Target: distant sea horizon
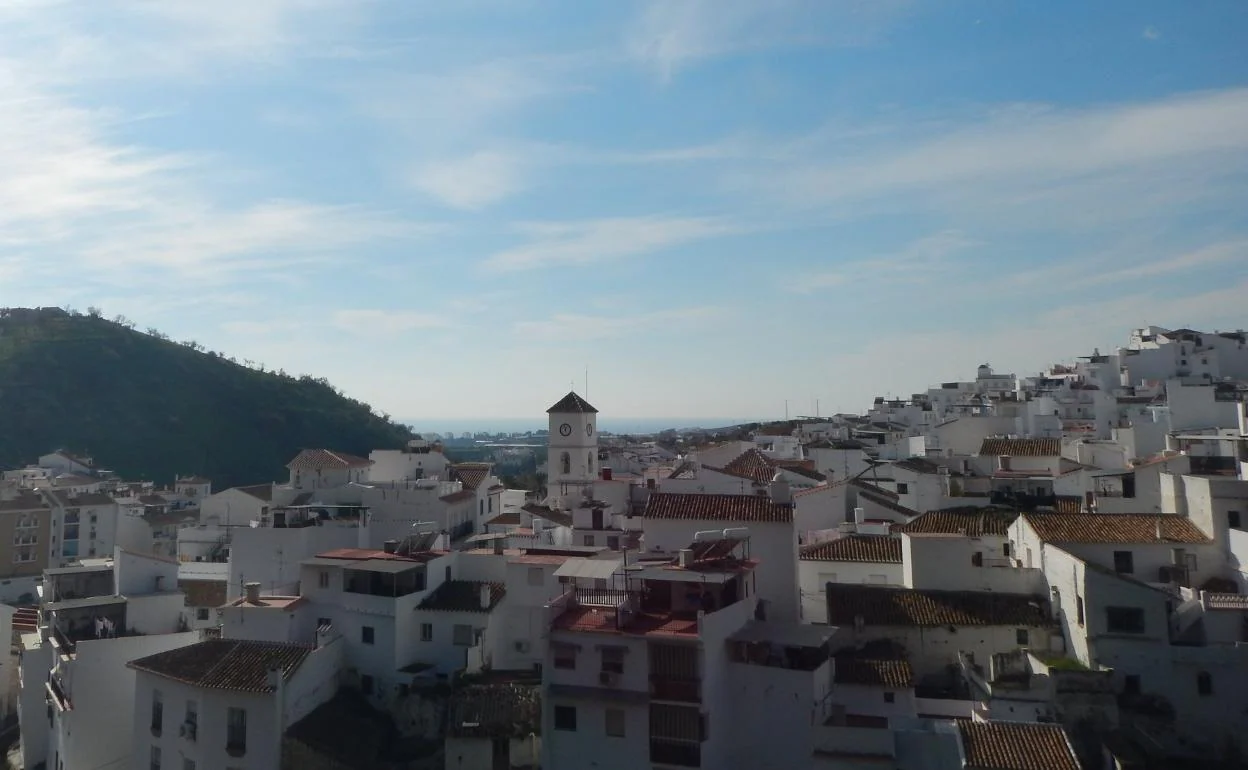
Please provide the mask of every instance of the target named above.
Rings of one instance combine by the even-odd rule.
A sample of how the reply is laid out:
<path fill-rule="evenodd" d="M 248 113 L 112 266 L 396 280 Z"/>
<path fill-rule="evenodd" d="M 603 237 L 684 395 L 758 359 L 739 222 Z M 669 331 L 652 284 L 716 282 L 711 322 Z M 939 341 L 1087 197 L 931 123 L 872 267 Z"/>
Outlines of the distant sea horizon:
<path fill-rule="evenodd" d="M 523 433 L 549 429 L 545 420 L 529 418 L 394 418 L 396 422 L 411 426 L 416 433 L 437 433 L 444 436 L 453 432 L 457 437 L 465 433 Z M 600 431 L 616 434 L 639 433 L 655 433 L 669 429 L 702 428 L 710 429 L 751 422 L 759 422 L 777 418 L 735 417 L 685 418 L 626 418 L 606 418 L 599 420 L 598 426 Z"/>

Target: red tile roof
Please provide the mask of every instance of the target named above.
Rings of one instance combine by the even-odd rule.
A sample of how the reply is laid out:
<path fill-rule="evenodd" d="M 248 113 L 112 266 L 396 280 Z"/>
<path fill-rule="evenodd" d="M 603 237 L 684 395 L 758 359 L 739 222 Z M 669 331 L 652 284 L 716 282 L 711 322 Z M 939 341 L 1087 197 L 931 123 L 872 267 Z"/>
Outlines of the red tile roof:
<path fill-rule="evenodd" d="M 403 555 L 388 553 L 383 550 L 355 548 L 339 548 L 317 554 L 319 558 L 340 559 L 349 561 L 374 560 L 392 560 L 411 561 L 417 563 L 424 563 L 435 557 L 445 555 L 445 551 L 421 551 L 411 555 Z"/>
<path fill-rule="evenodd" d="M 452 477 L 462 482 L 465 489 L 475 490 L 489 477 L 492 467 L 490 463 L 459 463 L 451 466 Z"/>
<path fill-rule="evenodd" d="M 580 396 L 572 391 L 547 410 L 547 414 L 571 414 L 592 413 L 596 414 L 599 411 L 591 405 Z"/>
<path fill-rule="evenodd" d="M 779 468 L 817 481 L 826 481 L 826 476 L 814 470 L 813 461 L 803 460 L 777 460 L 766 455 L 758 449 L 750 449 L 728 462 L 720 471 L 727 474 L 749 479 L 762 483 L 770 482 Z"/>
<path fill-rule="evenodd" d="M 285 679 L 289 679 L 312 651 L 312 647 L 294 644 L 243 640 L 210 640 L 141 658 L 128 664 L 132 668 L 201 688 L 260 693 L 271 693 L 274 689 L 268 682 L 268 670 L 273 667 L 280 669 Z"/>
<path fill-rule="evenodd" d="M 920 533 L 935 534 L 964 534 L 969 537 L 981 537 L 985 535 L 1006 536 L 1009 527 L 1018 517 L 1018 512 L 970 508 L 960 508 L 928 511 L 909 522 L 897 526 L 894 531 L 916 534 Z"/>
<path fill-rule="evenodd" d="M 966 770 L 1080 770 L 1080 763 L 1066 734 L 1060 725 L 1022 722 L 975 722 L 959 719 L 958 725 L 966 757 Z"/>
<path fill-rule="evenodd" d="M 510 511 L 498 515 L 485 522 L 487 526 L 518 526 L 522 523 L 520 511 Z"/>
<path fill-rule="evenodd" d="M 1003 455 L 1021 457 L 1056 457 L 1061 455 L 1061 440 L 1057 438 L 1018 438 L 990 437 L 983 440 L 978 455 L 983 456 L 999 456 Z"/>
<path fill-rule="evenodd" d="M 1024 518 L 1042 540 L 1053 543 L 1179 543 L 1202 544 L 1212 542 L 1189 518 L 1175 514 L 1092 514 L 1026 513 Z M 1159 526 L 1161 537 L 1157 537 Z"/>
<path fill-rule="evenodd" d="M 441 501 L 454 504 L 476 499 L 476 492 L 472 489 L 464 489 L 457 492 L 442 496 L 439 498 Z"/>
<path fill-rule="evenodd" d="M 854 534 L 839 538 L 806 546 L 801 549 L 800 556 L 801 560 L 859 562 L 902 563 L 902 544 L 899 538 L 882 535 L 866 535 Z"/>
<path fill-rule="evenodd" d="M 261 484 L 234 488 L 239 491 L 261 500 L 268 501 L 272 501 L 273 486 L 270 482 L 269 484 Z"/>
<path fill-rule="evenodd" d="M 696 617 L 671 614 L 639 613 L 632 615 L 623 629 L 617 628 L 614 610 L 598 607 L 576 606 L 568 609 L 557 618 L 552 625 L 552 630 L 582 632 L 615 633 L 662 636 L 698 636 L 698 625 Z"/>
<path fill-rule="evenodd" d="M 417 609 L 432 611 L 475 612 L 488 612 L 494 609 L 506 594 L 506 589 L 504 583 L 458 580 L 449 580 L 443 582 L 435 591 L 421 601 Z M 481 603 L 481 588 L 489 586 L 489 606 L 482 608 Z"/>
<path fill-rule="evenodd" d="M 650 494 L 643 517 L 653 519 L 734 521 L 790 523 L 793 519 L 793 506 L 774 503 L 769 497 L 760 495 L 701 494 L 685 493 L 667 493 L 658 492 Z"/>
<path fill-rule="evenodd" d="M 867 626 L 1000 626 L 1045 627 L 1052 625 L 1045 598 L 1031 595 L 964 591 L 940 591 L 831 583 L 826 587 L 828 607 L 828 624 L 852 627 L 859 615 Z"/>
<path fill-rule="evenodd" d="M 370 460 L 349 454 L 323 449 L 305 449 L 289 462 L 286 467 L 292 470 L 314 470 L 333 469 L 338 470 L 352 468 L 368 467 L 374 463 Z"/>
<path fill-rule="evenodd" d="M 868 659 L 847 655 L 839 655 L 834 658 L 835 664 L 835 684 L 885 687 L 899 689 L 913 687 L 914 677 L 910 664 L 905 659 Z"/>

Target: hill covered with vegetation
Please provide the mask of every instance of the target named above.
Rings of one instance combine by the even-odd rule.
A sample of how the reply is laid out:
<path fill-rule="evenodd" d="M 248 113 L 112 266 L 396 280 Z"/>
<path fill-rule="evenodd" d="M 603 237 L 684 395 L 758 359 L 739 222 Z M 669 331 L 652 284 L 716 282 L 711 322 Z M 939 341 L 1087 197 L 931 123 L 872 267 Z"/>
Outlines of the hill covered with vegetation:
<path fill-rule="evenodd" d="M 174 342 L 153 329 L 138 332 L 126 318 L 105 319 L 94 309 L 84 315 L 58 308 L 0 309 L 0 467 L 11 468 L 35 462 L 40 455 L 60 449 L 91 455 L 99 467 L 111 469 L 128 478 L 171 482 L 175 476 L 197 474 L 211 478 L 217 491 L 233 485 L 286 479 L 285 464 L 303 448 L 322 447 L 365 456 L 374 448 L 400 448 L 412 433 L 362 402 L 344 396 L 325 380 L 270 371 L 249 362 L 240 363 L 192 342 Z"/>

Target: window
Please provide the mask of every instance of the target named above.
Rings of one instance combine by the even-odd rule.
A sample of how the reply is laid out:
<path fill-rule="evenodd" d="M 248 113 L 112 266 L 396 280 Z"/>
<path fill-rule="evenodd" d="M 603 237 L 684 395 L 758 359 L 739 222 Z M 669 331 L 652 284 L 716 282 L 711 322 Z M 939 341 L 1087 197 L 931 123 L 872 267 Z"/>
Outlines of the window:
<path fill-rule="evenodd" d="M 898 495 L 907 495 L 909 492 L 908 487 L 908 483 L 900 482 L 896 484 L 896 490 Z"/>
<path fill-rule="evenodd" d="M 159 736 L 163 728 L 163 697 L 161 691 L 155 689 L 152 694 L 151 713 L 151 722 L 150 726 L 152 734 Z"/>
<path fill-rule="evenodd" d="M 622 674 L 624 669 L 624 658 L 626 649 L 622 647 L 608 646 L 601 647 L 601 671 Z"/>
<path fill-rule="evenodd" d="M 247 740 L 247 722 L 245 709 L 230 707 L 227 711 L 227 750 L 231 755 L 238 756 L 245 753 Z"/>
<path fill-rule="evenodd" d="M 972 554 L 971 562 L 973 567 L 983 567 L 983 552 L 977 551 Z"/>
<path fill-rule="evenodd" d="M 1008 542 L 1004 542 L 1002 548 L 1002 552 L 1004 557 L 1009 558 L 1011 555 L 1011 544 Z"/>
<path fill-rule="evenodd" d="M 374 680 L 372 676 L 368 675 L 362 675 L 360 680 L 361 690 L 362 693 L 367 696 L 372 696 L 374 689 Z"/>
<path fill-rule="evenodd" d="M 473 629 L 471 625 L 463 624 L 457 624 L 453 626 L 453 639 L 452 643 L 456 646 L 462 646 L 469 647 L 473 645 Z"/>
<path fill-rule="evenodd" d="M 587 467 L 588 471 L 592 473 L 594 468 L 594 454 L 592 451 L 587 454 Z"/>
<path fill-rule="evenodd" d="M 1085 623 L 1085 614 L 1084 599 L 1080 596 L 1076 596 L 1077 623 L 1082 627 Z"/>
<path fill-rule="evenodd" d="M 325 589 L 329 588 L 329 570 L 320 570 L 318 574 L 318 584 L 320 588 Z"/>
<path fill-rule="evenodd" d="M 1227 512 L 1228 527 L 1237 529 L 1241 528 L 1241 516 L 1240 512 L 1236 510 L 1232 510 Z"/>
<path fill-rule="evenodd" d="M 1113 555 L 1115 571 L 1121 574 L 1133 574 L 1133 552 L 1129 551 L 1114 551 Z"/>
<path fill-rule="evenodd" d="M 884 692 L 883 695 L 884 702 L 890 704 L 895 703 L 895 692 Z"/>
<path fill-rule="evenodd" d="M 572 731 L 576 731 L 577 727 L 577 718 L 576 708 L 572 706 L 557 706 L 554 706 L 554 729 L 559 730 Z"/>
<path fill-rule="evenodd" d="M 605 731 L 607 736 L 612 737 L 625 737 L 625 713 L 622 709 L 612 708 L 607 708 L 605 711 Z"/>
<path fill-rule="evenodd" d="M 608 549 L 613 550 L 619 550 L 620 546 L 619 536 L 607 536 L 607 545 Z"/>
<path fill-rule="evenodd" d="M 1199 671 L 1196 679 L 1198 695 L 1202 696 L 1209 696 L 1213 694 L 1213 688 L 1211 675 L 1205 671 Z"/>
<path fill-rule="evenodd" d="M 363 626 L 361 629 L 362 639 L 362 643 L 370 645 L 374 644 L 375 635 L 374 628 L 369 626 Z"/>
<path fill-rule="evenodd" d="M 433 625 L 430 623 L 422 623 L 420 626 L 420 641 L 425 642 L 429 642 L 433 641 Z"/>
<path fill-rule="evenodd" d="M 1106 622 L 1108 631 L 1112 633 L 1123 633 L 1142 634 L 1145 630 L 1144 612 L 1142 608 L 1134 607 L 1106 607 Z"/>
<path fill-rule="evenodd" d="M 527 582 L 529 586 L 539 587 L 544 585 L 544 570 L 540 567 L 529 567 L 527 573 Z"/>
<path fill-rule="evenodd" d="M 576 659 L 577 649 L 574 645 L 564 644 L 552 644 L 553 660 L 554 668 L 559 669 L 574 670 L 576 667 Z"/>
<path fill-rule="evenodd" d="M 182 732 L 183 735 L 192 741 L 196 739 L 197 727 L 197 703 L 193 700 L 188 700 L 186 704 L 186 709 Z"/>
<path fill-rule="evenodd" d="M 562 452 L 560 458 L 561 470 L 562 474 L 567 475 L 571 474 L 570 455 L 568 452 Z"/>
<path fill-rule="evenodd" d="M 316 622 L 318 629 L 325 627 L 329 627 L 333 625 L 331 618 L 323 617 L 319 617 Z"/>
<path fill-rule="evenodd" d="M 210 609 L 205 607 L 201 607 L 196 609 L 196 616 L 197 620 L 202 621 L 206 621 L 210 619 Z"/>
<path fill-rule="evenodd" d="M 1019 646 L 1025 646 L 1029 645 L 1029 634 L 1027 629 L 1016 629 L 1016 644 Z"/>
<path fill-rule="evenodd" d="M 183 770 L 196 770 L 196 762 L 192 759 L 188 758 L 184 758 L 182 765 Z"/>
<path fill-rule="evenodd" d="M 589 546 L 594 546 L 595 544 L 593 535 L 584 535 L 584 545 Z"/>
<path fill-rule="evenodd" d="M 161 749 L 159 746 L 153 745 L 150 752 L 150 766 L 151 770 L 160 770 L 161 766 Z"/>

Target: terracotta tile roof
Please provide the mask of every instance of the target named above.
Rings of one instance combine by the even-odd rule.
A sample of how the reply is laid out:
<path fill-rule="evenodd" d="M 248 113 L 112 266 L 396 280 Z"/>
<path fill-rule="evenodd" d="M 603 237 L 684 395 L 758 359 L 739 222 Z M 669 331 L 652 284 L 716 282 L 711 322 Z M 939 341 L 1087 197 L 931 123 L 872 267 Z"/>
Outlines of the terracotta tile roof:
<path fill-rule="evenodd" d="M 793 491 L 794 497 L 803 497 L 810 495 L 834 490 L 846 483 L 842 481 L 829 484 L 820 484 L 815 486 Z"/>
<path fill-rule="evenodd" d="M 75 495 L 66 491 L 48 489 L 44 491 L 63 507 L 111 505 L 117 503 L 110 495 L 103 493 L 83 493 Z"/>
<path fill-rule="evenodd" d="M 547 507 L 536 505 L 526 505 L 521 509 L 533 516 L 545 519 L 561 526 L 569 527 L 573 527 L 573 520 L 571 514 L 564 511 L 556 511 Z"/>
<path fill-rule="evenodd" d="M 692 479 L 696 478 L 698 465 L 691 461 L 685 461 L 671 470 L 667 478 L 670 479 Z"/>
<path fill-rule="evenodd" d="M 431 594 L 423 599 L 417 609 L 436 611 L 473 612 L 488 612 L 494 609 L 506 594 L 506 589 L 504 583 L 487 583 L 478 581 L 450 580 L 444 582 Z M 489 608 L 481 607 L 481 588 L 489 585 Z"/>
<path fill-rule="evenodd" d="M 273 486 L 270 482 L 269 484 L 262 484 L 238 487 L 234 488 L 237 490 L 263 501 L 271 501 L 273 494 Z"/>
<path fill-rule="evenodd" d="M 985 535 L 1006 536 L 1009 527 L 1018 517 L 1018 512 L 967 508 L 928 511 L 911 521 L 895 528 L 896 532 L 939 534 L 964 534 L 970 537 L 981 537 Z"/>
<path fill-rule="evenodd" d="M 852 534 L 838 539 L 817 543 L 803 547 L 800 553 L 800 560 L 861 562 L 902 563 L 902 544 L 899 538 L 882 535 L 868 535 Z"/>
<path fill-rule="evenodd" d="M 883 488 L 871 483 L 870 479 L 861 476 L 851 479 L 849 483 L 856 488 L 875 494 L 881 497 L 895 501 L 899 499 L 899 495 L 895 492 Z"/>
<path fill-rule="evenodd" d="M 966 757 L 966 770 L 1080 770 L 1080 763 L 1066 734 L 1060 725 L 1018 722 L 975 722 L 959 719 L 958 725 Z"/>
<path fill-rule="evenodd" d="M 518 526 L 522 523 L 520 511 L 512 511 L 499 514 L 484 523 L 488 526 Z"/>
<path fill-rule="evenodd" d="M 643 516 L 650 519 L 713 520 L 790 523 L 793 519 L 793 506 L 776 504 L 769 497 L 760 495 L 705 494 L 666 493 L 655 492 L 649 496 Z"/>
<path fill-rule="evenodd" d="M 459 463 L 450 467 L 454 479 L 459 480 L 466 490 L 475 490 L 489 477 L 492 467 L 490 463 Z"/>
<path fill-rule="evenodd" d="M 1057 438 L 1018 438 L 990 437 L 983 440 L 978 455 L 983 456 L 998 456 L 1005 455 L 1017 457 L 1056 457 L 1061 455 L 1061 440 Z"/>
<path fill-rule="evenodd" d="M 169 500 L 161 495 L 155 494 L 147 494 L 138 496 L 138 500 L 145 505 L 152 506 L 159 506 L 169 504 Z"/>
<path fill-rule="evenodd" d="M 547 410 L 547 414 L 570 414 L 591 413 L 595 414 L 599 411 L 591 405 L 580 396 L 572 391 Z"/>
<path fill-rule="evenodd" d="M 1043 597 L 1029 595 L 964 591 L 940 591 L 832 583 L 827 586 L 828 624 L 852 627 L 857 616 L 861 616 L 867 626 L 1009 626 L 1046 627 L 1052 624 L 1046 609 L 1047 603 Z"/>
<path fill-rule="evenodd" d="M 441 501 L 454 504 L 476 499 L 476 494 L 475 490 L 466 488 L 457 492 L 442 496 L 439 498 Z"/>
<path fill-rule="evenodd" d="M 9 511 L 48 510 L 49 506 L 45 500 L 37 494 L 28 492 L 23 492 L 12 499 L 0 499 L 0 512 Z"/>
<path fill-rule="evenodd" d="M 872 492 L 879 489 L 873 487 L 872 491 L 863 490 L 860 496 L 864 499 L 887 509 L 903 515 L 909 518 L 913 518 L 920 515 L 919 511 L 900 504 L 895 497 L 892 498 Z"/>
<path fill-rule="evenodd" d="M 914 677 L 910 664 L 905 659 L 869 659 L 848 655 L 839 655 L 834 657 L 835 665 L 835 684 L 875 686 L 899 689 L 913 687 Z"/>
<path fill-rule="evenodd" d="M 311 647 L 285 643 L 219 639 L 202 642 L 149 656 L 130 662 L 129 667 L 197 687 L 257 693 L 266 693 L 274 691 L 267 681 L 267 672 L 271 666 L 282 670 L 284 679 L 289 679 L 312 651 Z"/>
<path fill-rule="evenodd" d="M 1086 514 L 1028 513 L 1023 516 L 1043 541 L 1054 543 L 1137 543 L 1141 544 L 1165 542 L 1200 544 L 1212 542 L 1188 517 L 1172 514 Z M 1157 537 L 1159 524 L 1161 539 Z"/>
<path fill-rule="evenodd" d="M 304 449 L 285 466 L 292 470 L 310 470 L 333 469 L 338 470 L 352 468 L 368 467 L 373 464 L 371 460 L 348 454 L 324 449 Z"/>
<path fill-rule="evenodd" d="M 924 458 L 913 457 L 895 462 L 894 467 L 900 468 L 921 474 L 938 474 L 943 467 Z"/>
<path fill-rule="evenodd" d="M 733 459 L 720 470 L 725 473 L 763 483 L 770 482 L 778 468 L 817 481 L 825 481 L 827 476 L 814 470 L 813 462 L 808 460 L 779 460 L 769 457 L 757 449 L 750 449 Z"/>

